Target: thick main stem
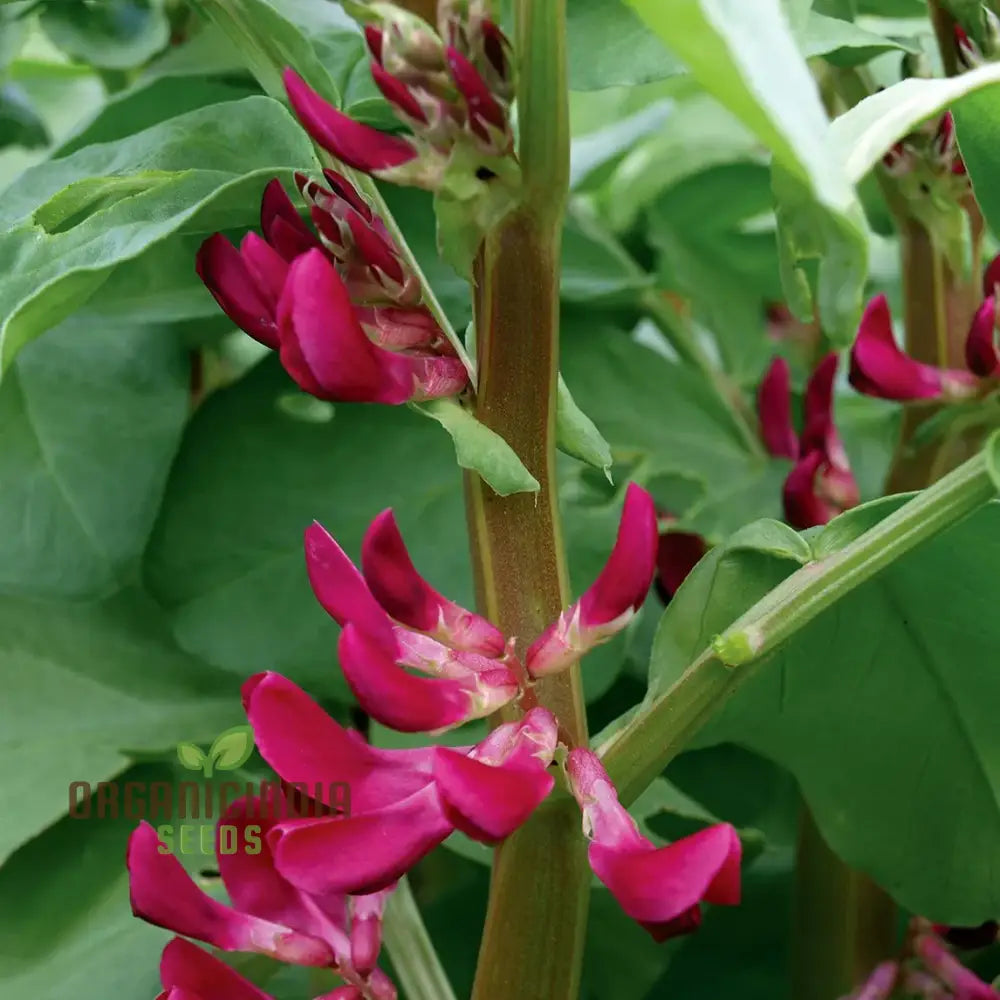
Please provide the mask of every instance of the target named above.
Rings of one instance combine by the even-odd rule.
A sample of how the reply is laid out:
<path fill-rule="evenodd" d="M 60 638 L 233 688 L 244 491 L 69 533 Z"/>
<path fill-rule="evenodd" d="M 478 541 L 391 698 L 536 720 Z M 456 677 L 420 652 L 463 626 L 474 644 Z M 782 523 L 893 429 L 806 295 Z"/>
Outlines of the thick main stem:
<path fill-rule="evenodd" d="M 568 108 L 565 55 L 565 0 L 517 0 L 518 99 L 523 197 L 521 205 L 487 236 L 476 264 L 476 319 L 478 362 L 476 416 L 510 444 L 540 485 L 539 493 L 499 497 L 472 473 L 466 476 L 467 509 L 480 610 L 507 634 L 517 637 L 521 652 L 569 602 L 555 479 L 555 418 L 558 351 L 560 235 L 568 184 Z M 589 876 L 578 812 L 570 799 L 555 797 L 497 849 L 472 1000 L 575 1000 L 579 992 L 580 963 L 586 920 Z M 537 700 L 559 718 L 561 738 L 575 744 L 587 742 L 586 720 L 578 667 L 536 685 Z"/>

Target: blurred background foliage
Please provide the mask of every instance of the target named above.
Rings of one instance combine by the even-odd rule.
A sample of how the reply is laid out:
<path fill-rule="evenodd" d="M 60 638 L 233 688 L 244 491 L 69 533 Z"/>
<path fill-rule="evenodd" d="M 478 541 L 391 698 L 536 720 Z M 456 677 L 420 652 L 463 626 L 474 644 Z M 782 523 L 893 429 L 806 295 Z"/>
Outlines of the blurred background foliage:
<path fill-rule="evenodd" d="M 219 229 L 237 235 L 256 225 L 260 192 L 269 177 L 316 167 L 309 143 L 290 117 L 267 97 L 226 35 L 180 0 L 25 0 L 0 4 L 0 297 L 7 369 L 0 392 L 0 859 L 0 994 L 42 1000 L 147 1000 L 157 992 L 156 957 L 167 935 L 130 917 L 123 859 L 129 821 L 67 819 L 68 782 L 172 777 L 176 742 L 205 742 L 240 719 L 239 683 L 254 670 L 276 669 L 299 681 L 346 721 L 351 699 L 335 665 L 335 629 L 311 596 L 303 567 L 301 531 L 318 518 L 355 554 L 368 521 L 384 507 L 394 506 L 416 563 L 432 582 L 459 602 L 472 602 L 460 480 L 449 443 L 431 424 L 400 408 L 305 404 L 279 366 L 228 324 L 194 274 L 193 256 L 202 238 Z M 790 358 L 798 387 L 824 347 L 815 328 L 790 318 L 780 285 L 769 153 L 741 121 L 723 108 L 620 0 L 571 0 L 572 194 L 564 244 L 562 370 L 575 396 L 613 447 L 615 484 L 570 458 L 559 459 L 569 561 L 577 593 L 599 569 L 613 539 L 621 484 L 631 474 L 647 483 L 678 524 L 720 542 L 755 518 L 781 516 L 780 486 L 789 466 L 746 443 L 701 371 L 680 362 L 667 334 L 681 330 L 746 399 L 775 353 Z M 790 772 L 747 749 L 725 742 L 683 754 L 639 802 L 634 813 L 656 834 L 668 838 L 714 815 L 738 824 L 750 845 L 743 906 L 709 912 L 700 934 L 658 947 L 602 891 L 594 892 L 583 992 L 586 1000 L 672 996 L 776 1000 L 785 996 L 793 846 L 800 795 Z M 834 69 L 865 64 L 876 79 L 895 81 L 904 52 L 936 57 L 922 0 L 789 0 L 795 40 L 821 82 Z M 393 120 L 369 77 L 361 33 L 330 0 L 252 0 L 284 58 L 319 60 L 341 105 L 356 118 L 387 128 Z M 414 871 L 413 886 L 459 996 L 472 984 L 490 854 L 457 836 Z M 655 594 L 632 629 L 587 657 L 583 674 L 595 733 L 641 699 L 661 604 Z M 838 421 L 865 499 L 879 497 L 896 437 L 896 407 L 846 392 L 837 399 Z M 470 320 L 469 288 L 435 256 L 430 198 L 395 188 L 385 194 L 457 329 Z M 865 181 L 872 289 L 899 299 L 898 247 L 876 190 Z M 282 1000 L 319 993 L 323 983 L 257 960 L 240 965 Z M 191 865 L 213 886 L 212 858 L 189 858 Z M 737 733 L 740 742 L 773 752 L 773 742 Z M 1000 972 L 1000 960 L 986 953 L 983 972 Z M 401 737 L 377 728 L 374 737 L 389 746 Z"/>

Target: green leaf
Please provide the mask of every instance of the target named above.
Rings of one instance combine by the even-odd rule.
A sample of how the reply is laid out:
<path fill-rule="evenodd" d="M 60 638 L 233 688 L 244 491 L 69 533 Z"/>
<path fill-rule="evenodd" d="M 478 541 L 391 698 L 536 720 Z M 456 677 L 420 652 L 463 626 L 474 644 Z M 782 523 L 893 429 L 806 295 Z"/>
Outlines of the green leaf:
<path fill-rule="evenodd" d="M 88 300 L 112 273 L 115 267 L 180 232 L 207 232 L 246 224 L 255 216 L 260 192 L 271 176 L 297 168 L 309 169 L 314 160 L 308 139 L 284 108 L 267 98 L 253 97 L 191 112 L 114 143 L 85 148 L 65 158 L 33 168 L 6 192 L 0 211 L 6 231 L 0 234 L 0 266 L 6 274 L 0 297 L 0 368 L 6 368 L 23 345 L 60 321 Z"/>
<path fill-rule="evenodd" d="M 182 766 L 190 770 L 201 771 L 208 758 L 206 754 L 195 744 L 182 742 L 177 745 L 177 756 Z"/>
<path fill-rule="evenodd" d="M 1000 764 L 1000 740 L 992 709 L 1000 694 L 994 652 L 998 639 L 994 609 L 1000 597 L 995 567 L 1000 535 L 1000 503 L 991 503 L 863 584 L 800 631 L 732 695 L 701 735 L 704 743 L 735 741 L 771 758 L 795 774 L 827 841 L 851 866 L 870 873 L 906 907 L 939 922 L 974 925 L 1000 909 Z M 651 679 L 658 690 L 671 683 L 714 636 L 806 559 L 806 542 L 785 527 L 783 539 L 764 540 L 757 525 L 709 554 L 685 583 L 664 615 L 651 663 Z M 813 537 L 811 548 L 817 557 L 826 557 L 906 498 L 892 498 L 851 510 Z"/>
<path fill-rule="evenodd" d="M 230 728 L 218 736 L 212 744 L 208 755 L 217 770 L 235 770 L 247 761 L 253 753 L 254 747 L 253 731 L 251 725 L 245 724 Z"/>
<path fill-rule="evenodd" d="M 440 399 L 417 404 L 413 408 L 441 424 L 453 439 L 458 464 L 479 474 L 498 495 L 505 496 L 520 492 L 537 492 L 541 486 L 524 466 L 514 451 L 502 438 L 479 421 L 455 399 Z"/>
<path fill-rule="evenodd" d="M 42 9 L 38 22 L 52 42 L 69 56 L 105 69 L 127 69 L 145 63 L 169 43 L 170 27 L 161 0 L 79 0 L 75 3 L 48 3 Z"/>
<path fill-rule="evenodd" d="M 556 424 L 557 446 L 565 453 L 599 469 L 612 481 L 611 472 L 612 458 L 610 448 L 590 418 L 577 406 L 561 375 L 558 379 L 557 392 L 557 411 Z"/>
<path fill-rule="evenodd" d="M 622 0 L 574 0 L 567 8 L 567 38 L 569 57 L 569 85 L 571 90 L 589 91 L 644 83 L 683 73 L 684 68 L 636 16 Z"/>
<path fill-rule="evenodd" d="M 77 598 L 108 593 L 134 574 L 148 538 L 188 411 L 190 368 L 182 347 L 157 328 L 98 324 L 76 316 L 22 352 L 0 389 L 0 415 L 4 445 L 0 453 L 0 585 L 4 592 L 36 596 Z"/>
<path fill-rule="evenodd" d="M 609 307 L 635 304 L 640 293 L 652 284 L 652 277 L 645 273 L 613 237 L 595 218 L 590 217 L 577 207 L 572 206 L 566 217 L 563 235 L 560 280 L 560 295 L 564 302 Z"/>
<path fill-rule="evenodd" d="M 98 783 L 124 771 L 131 752 L 172 751 L 180 740 L 207 739 L 241 716 L 238 685 L 234 680 L 179 652 L 169 639 L 160 611 L 142 594 L 128 590 L 99 603 L 55 603 L 5 597 L 0 600 L 0 658 L 7 681 L 0 713 L 0 781 L 6 816 L 0 835 L 0 858 L 66 812 L 70 782 Z"/>
<path fill-rule="evenodd" d="M 468 607 L 473 600 L 460 477 L 448 439 L 434 426 L 403 407 L 342 405 L 328 423 L 309 423 L 291 417 L 279 402 L 294 386 L 276 358 L 269 356 L 237 383 L 210 396 L 192 418 L 172 470 L 154 533 L 146 552 L 144 579 L 167 609 L 178 644 L 242 679 L 254 671 L 277 670 L 320 693 L 350 698 L 335 661 L 337 628 L 314 599 L 306 576 L 302 532 L 315 519 L 324 524 L 350 555 L 357 555 L 366 528 L 379 510 L 393 506 L 416 566 L 446 596 Z"/>
<path fill-rule="evenodd" d="M 795 33 L 803 55 L 807 58 L 823 57 L 833 64 L 839 66 L 852 66 L 865 63 L 877 55 L 890 51 L 919 52 L 920 48 L 912 43 L 887 37 L 861 28 L 849 21 L 827 16 L 812 9 L 809 13 L 802 30 Z"/>
<path fill-rule="evenodd" d="M 985 447 L 987 467 L 992 479 L 1000 491 L 1000 430 L 991 435 Z"/>
<path fill-rule="evenodd" d="M 846 341 L 856 330 L 867 263 L 866 228 L 863 211 L 839 162 L 829 154 L 826 116 L 815 82 L 798 48 L 779 0 L 764 0 L 751 6 L 739 0 L 680 0 L 667 6 L 654 0 L 629 0 L 665 43 L 685 62 L 699 83 L 746 126 L 773 154 L 783 257 L 783 280 L 792 303 L 802 312 L 808 304 L 800 268 L 801 259 L 820 256 L 818 295 L 821 319 L 830 335 Z"/>
<path fill-rule="evenodd" d="M 993 232 L 1000 232 L 1000 194 L 997 190 L 996 179 L 1000 170 L 1000 155 L 997 150 L 1000 139 L 1000 88 L 989 87 L 969 94 L 954 105 L 953 112 L 960 149 L 972 183 L 976 199 Z M 983 68 L 996 72 L 1000 71 L 1000 65 L 994 64 Z M 956 79 L 974 75 L 970 73 Z M 973 73 L 983 73 L 982 69 Z"/>
<path fill-rule="evenodd" d="M 23 88 L 13 83 L 5 83 L 0 86 L 0 147 L 15 145 L 30 148 L 45 147 L 49 142 L 49 136 L 44 123 L 36 112 Z"/>

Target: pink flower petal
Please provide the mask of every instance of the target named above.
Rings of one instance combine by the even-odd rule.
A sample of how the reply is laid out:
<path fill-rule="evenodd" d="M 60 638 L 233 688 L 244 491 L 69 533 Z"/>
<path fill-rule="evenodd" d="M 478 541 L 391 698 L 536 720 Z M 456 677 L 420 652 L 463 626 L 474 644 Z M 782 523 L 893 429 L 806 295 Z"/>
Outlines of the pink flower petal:
<path fill-rule="evenodd" d="M 352 965 L 362 977 L 368 976 L 375 968 L 382 942 L 382 921 L 385 907 L 389 898 L 396 887 L 395 882 L 387 888 L 372 894 L 349 897 L 351 914 L 350 940 Z"/>
<path fill-rule="evenodd" d="M 323 941 L 296 932 L 288 927 L 235 911 L 214 900 L 197 887 L 176 857 L 166 852 L 153 827 L 144 822 L 130 836 L 126 861 L 130 877 L 130 895 L 133 913 L 148 922 L 209 943 L 224 950 L 257 952 L 294 964 L 320 966 L 330 965 L 334 954 Z"/>
<path fill-rule="evenodd" d="M 279 345 L 274 308 L 259 288 L 239 251 L 221 234 L 214 234 L 202 244 L 196 257 L 196 271 L 225 314 L 238 326 L 259 342 L 272 349 L 277 349 Z"/>
<path fill-rule="evenodd" d="M 657 552 L 657 567 L 656 588 L 663 602 L 668 604 L 683 582 L 709 549 L 703 537 L 695 533 L 667 531 L 660 534 Z"/>
<path fill-rule="evenodd" d="M 378 603 L 396 620 L 409 627 L 429 634 L 453 648 L 477 652 L 490 656 L 501 656 L 505 648 L 504 635 L 485 619 L 448 600 L 422 578 L 414 567 L 391 510 L 385 510 L 374 519 L 364 537 L 361 562 L 365 580 Z"/>
<path fill-rule="evenodd" d="M 525 666 L 532 677 L 545 676 L 565 669 L 592 647 L 605 641 L 625 627 L 645 600 L 655 571 L 659 537 L 655 507 L 652 496 L 632 482 L 628 487 L 615 545 L 609 558 L 597 579 L 575 604 L 568 608 L 528 649 Z"/>
<path fill-rule="evenodd" d="M 297 257 L 311 249 L 319 246 L 318 240 L 305 224 L 278 179 L 273 179 L 266 187 L 262 198 L 260 222 L 262 232 L 271 246 L 289 263 Z"/>
<path fill-rule="evenodd" d="M 298 384 L 306 391 L 320 398 L 349 402 L 376 402 L 400 404 L 413 397 L 415 389 L 411 369 L 399 356 L 379 349 L 368 339 L 357 320 L 348 291 L 336 270 L 321 250 L 312 250 L 293 261 L 290 268 L 277 313 L 282 363 Z"/>
<path fill-rule="evenodd" d="M 177 1000 L 185 995 L 203 1000 L 271 1000 L 270 996 L 264 993 L 237 973 L 228 965 L 197 946 L 181 938 L 175 938 L 166 945 L 161 957 L 160 970 L 161 981 L 171 1000 Z"/>
<path fill-rule="evenodd" d="M 981 377 L 990 377 L 1000 374 L 1000 351 L 997 347 L 996 332 L 997 319 L 996 298 L 992 293 L 984 301 L 974 316 L 965 345 L 965 353 L 966 363 L 970 371 Z"/>
<path fill-rule="evenodd" d="M 408 142 L 354 121 L 327 103 L 291 69 L 286 69 L 283 76 L 286 90 L 293 108 L 304 128 L 317 143 L 349 166 L 370 173 L 399 166 L 415 158 L 417 152 Z"/>
<path fill-rule="evenodd" d="M 268 242 L 250 230 L 244 237 L 240 244 L 239 253 L 259 292 L 264 296 L 272 315 L 275 315 L 288 272 L 288 263 Z"/>
<path fill-rule="evenodd" d="M 344 213 L 357 252 L 367 265 L 381 272 L 398 285 L 402 285 L 406 277 L 401 263 L 392 244 L 381 236 L 370 223 L 365 220 L 355 211 L 351 210 Z"/>
<path fill-rule="evenodd" d="M 935 367 L 917 362 L 901 351 L 894 338 L 888 304 L 884 295 L 879 295 L 869 303 L 863 315 L 855 342 L 851 351 L 850 382 L 859 392 L 876 397 L 900 401 L 937 398 L 943 394 L 942 373 Z"/>
<path fill-rule="evenodd" d="M 406 798 L 430 783 L 433 760 L 433 747 L 393 750 L 383 750 L 370 746 L 340 726 L 307 694 L 290 680 L 276 673 L 263 673 L 251 678 L 243 687 L 244 703 L 257 746 L 264 758 L 286 782 L 306 784 L 309 788 L 344 781 L 350 788 L 351 814 L 366 813 Z"/>
<path fill-rule="evenodd" d="M 485 82 L 472 63 L 453 47 L 448 47 L 446 54 L 449 69 L 455 85 L 464 98 L 468 109 L 470 125 L 475 133 L 485 140 L 489 141 L 489 131 L 483 128 L 483 122 L 487 123 L 502 132 L 506 130 L 506 119 L 503 109 L 493 96 Z"/>
<path fill-rule="evenodd" d="M 349 624 L 343 629 L 338 646 L 340 666 L 347 682 L 362 708 L 371 716 L 383 724 L 402 732 L 437 732 L 488 714 L 498 706 L 490 702 L 476 702 L 478 676 L 466 679 L 416 677 L 403 669 L 378 641 Z M 515 697 L 516 684 L 504 701 Z"/>
<path fill-rule="evenodd" d="M 371 64 L 371 74 L 376 85 L 388 102 L 405 116 L 420 123 L 427 124 L 427 118 L 421 106 L 405 83 L 390 74 L 376 61 Z"/>
<path fill-rule="evenodd" d="M 588 854 L 593 871 L 611 891 L 627 915 L 644 925 L 656 937 L 658 930 L 683 916 L 703 900 L 722 905 L 737 905 L 740 899 L 740 842 L 734 829 L 727 824 L 718 824 L 661 848 L 641 851 L 623 851 L 594 842 L 590 846 Z"/>
<path fill-rule="evenodd" d="M 272 847 L 279 871 L 290 881 L 311 893 L 347 893 L 359 895 L 377 892 L 393 883 L 450 834 L 452 827 L 445 817 L 435 787 L 429 785 L 406 799 L 371 814 L 329 819 L 300 820 L 279 826 L 271 833 Z"/>
<path fill-rule="evenodd" d="M 443 348 L 447 341 L 442 342 L 442 332 L 437 323 L 424 308 L 410 309 L 390 307 L 359 307 L 356 312 L 364 330 L 376 345 L 388 350 L 437 349 Z"/>
<path fill-rule="evenodd" d="M 984 271 L 983 280 L 983 294 L 985 298 L 996 295 L 996 287 L 1000 282 L 1000 255 L 996 255 L 991 261 Z"/>
<path fill-rule="evenodd" d="M 794 460 L 798 457 L 799 446 L 791 418 L 790 375 L 787 362 L 780 357 L 773 360 L 759 386 L 757 396 L 757 403 L 762 439 L 769 454 Z"/>
<path fill-rule="evenodd" d="M 934 934 L 922 934 L 918 938 L 914 949 L 929 971 L 935 975 L 954 993 L 957 1000 L 996 1000 L 999 994 L 989 985 L 981 980 L 971 970 L 967 969 L 952 955 L 941 941 Z"/>
<path fill-rule="evenodd" d="M 810 452 L 797 462 L 785 480 L 783 491 L 785 518 L 790 525 L 799 530 L 828 523 L 839 511 L 819 496 L 816 487 L 816 478 L 826 461 L 823 451 L 814 450 Z"/>
<path fill-rule="evenodd" d="M 475 840 L 495 843 L 510 835 L 526 821 L 534 810 L 547 796 L 554 785 L 554 777 L 543 767 L 491 765 L 444 747 L 437 747 L 436 751 L 434 777 L 448 818 L 457 827 Z"/>

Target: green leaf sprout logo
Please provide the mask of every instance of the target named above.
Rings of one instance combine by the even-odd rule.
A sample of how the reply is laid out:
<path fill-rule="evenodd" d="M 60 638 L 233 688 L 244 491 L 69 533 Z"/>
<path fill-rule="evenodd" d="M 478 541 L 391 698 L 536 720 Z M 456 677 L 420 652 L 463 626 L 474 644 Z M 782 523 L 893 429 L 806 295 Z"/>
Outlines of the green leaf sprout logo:
<path fill-rule="evenodd" d="M 227 729 L 215 739 L 207 754 L 193 743 L 180 743 L 177 747 L 177 755 L 182 766 L 190 770 L 201 771 L 205 778 L 210 778 L 216 770 L 226 771 L 238 768 L 248 760 L 254 750 L 254 743 L 251 725 L 244 724 Z"/>

